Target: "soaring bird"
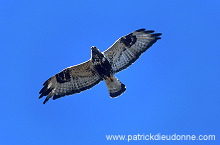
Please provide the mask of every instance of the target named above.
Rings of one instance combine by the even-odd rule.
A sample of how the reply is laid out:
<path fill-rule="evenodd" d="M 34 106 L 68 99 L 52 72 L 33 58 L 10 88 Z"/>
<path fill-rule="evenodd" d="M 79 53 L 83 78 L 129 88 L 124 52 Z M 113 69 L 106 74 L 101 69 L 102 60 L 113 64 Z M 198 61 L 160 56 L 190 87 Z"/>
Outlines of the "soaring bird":
<path fill-rule="evenodd" d="M 155 34 L 153 30 L 139 29 L 125 36 L 121 37 L 111 46 L 102 53 L 97 47 L 93 46 L 91 48 L 91 58 L 87 61 L 83 63 L 69 67 L 63 70 L 57 74 L 48 79 L 43 85 L 43 87 L 39 93 L 40 94 L 39 99 L 46 95 L 46 98 L 43 103 L 44 105 L 51 97 L 53 100 L 61 97 L 74 94 L 91 88 L 100 82 L 104 80 L 108 89 L 111 98 L 115 98 L 125 92 L 126 88 L 124 84 L 119 81 L 114 74 L 128 67 L 138 59 L 140 55 L 144 52 L 156 42 L 160 37 L 161 33 L 156 33 Z"/>

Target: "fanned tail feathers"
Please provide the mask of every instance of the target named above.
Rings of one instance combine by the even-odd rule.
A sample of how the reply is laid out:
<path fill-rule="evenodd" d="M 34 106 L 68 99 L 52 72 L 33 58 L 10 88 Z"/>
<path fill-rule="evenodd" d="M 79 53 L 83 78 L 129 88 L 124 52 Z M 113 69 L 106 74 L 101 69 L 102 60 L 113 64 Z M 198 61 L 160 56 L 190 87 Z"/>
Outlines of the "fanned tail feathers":
<path fill-rule="evenodd" d="M 124 84 L 119 81 L 115 76 L 112 76 L 108 78 L 105 80 L 106 85 L 108 89 L 108 91 L 110 95 L 110 97 L 111 97 L 113 98 L 118 96 L 125 92 L 126 88 Z"/>

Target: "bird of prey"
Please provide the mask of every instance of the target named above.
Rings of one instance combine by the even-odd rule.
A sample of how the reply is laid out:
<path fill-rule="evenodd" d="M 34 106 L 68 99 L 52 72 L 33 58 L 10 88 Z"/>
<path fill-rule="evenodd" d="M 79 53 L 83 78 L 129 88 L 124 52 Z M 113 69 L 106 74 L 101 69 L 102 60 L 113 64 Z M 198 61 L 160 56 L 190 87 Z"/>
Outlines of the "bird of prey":
<path fill-rule="evenodd" d="M 39 99 L 46 95 L 46 98 L 43 103 L 44 105 L 50 98 L 55 99 L 68 95 L 74 94 L 91 88 L 95 85 L 104 80 L 107 86 L 110 97 L 114 98 L 120 95 L 125 92 L 126 88 L 124 84 L 119 81 L 114 74 L 128 67 L 138 59 L 140 55 L 144 52 L 156 42 L 160 37 L 161 33 L 156 33 L 155 34 L 153 30 L 139 29 L 125 36 L 121 37 L 111 46 L 106 50 L 102 53 L 97 47 L 91 46 L 91 58 L 87 61 L 83 63 L 73 66 L 67 68 L 63 70 L 57 74 L 48 79 L 43 85 L 43 87 L 39 93 L 40 94 Z"/>

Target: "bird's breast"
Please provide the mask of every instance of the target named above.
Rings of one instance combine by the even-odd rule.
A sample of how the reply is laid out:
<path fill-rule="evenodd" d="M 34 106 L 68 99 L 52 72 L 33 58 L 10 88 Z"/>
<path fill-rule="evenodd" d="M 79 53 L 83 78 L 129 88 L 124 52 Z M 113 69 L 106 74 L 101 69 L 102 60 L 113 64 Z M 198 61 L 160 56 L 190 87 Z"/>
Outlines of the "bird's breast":
<path fill-rule="evenodd" d="M 103 61 L 99 61 L 99 63 L 94 63 L 94 67 L 97 72 L 98 72 L 99 76 L 103 79 L 105 79 L 111 76 L 112 72 L 112 68 L 108 60 L 106 59 Z"/>

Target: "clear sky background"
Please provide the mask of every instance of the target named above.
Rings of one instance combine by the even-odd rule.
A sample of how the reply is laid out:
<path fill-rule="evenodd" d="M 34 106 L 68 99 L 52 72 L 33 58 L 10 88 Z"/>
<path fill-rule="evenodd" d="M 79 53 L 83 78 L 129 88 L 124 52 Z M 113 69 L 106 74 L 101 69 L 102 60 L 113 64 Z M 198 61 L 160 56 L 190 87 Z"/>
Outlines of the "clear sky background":
<path fill-rule="evenodd" d="M 107 145 L 126 144 L 137 145 L 142 144 L 163 145 L 215 145 L 220 144 L 220 115 L 220 40 L 219 36 L 220 30 L 220 2 L 216 0 L 150 0 L 113 0 L 109 1 L 97 0 L 90 1 L 80 0 L 35 0 L 0 0 L 0 54 L 1 70 L 0 137 L 0 145 L 7 145 Z M 94 45 L 103 51 L 113 44 L 118 38 L 140 28 L 152 29 L 163 34 L 162 38 L 147 51 L 129 68 L 117 74 L 118 79 L 126 85 L 127 91 L 115 100 L 110 98 L 104 82 L 84 92 L 56 100 L 50 100 L 46 105 L 42 105 L 43 99 L 39 100 L 38 93 L 44 81 L 64 68 L 84 62 L 90 58 L 90 47 Z M 216 141 L 130 141 L 107 141 L 105 135 L 113 134 L 118 135 L 151 134 L 174 134 L 207 135 L 212 134 L 216 135 Z"/>

